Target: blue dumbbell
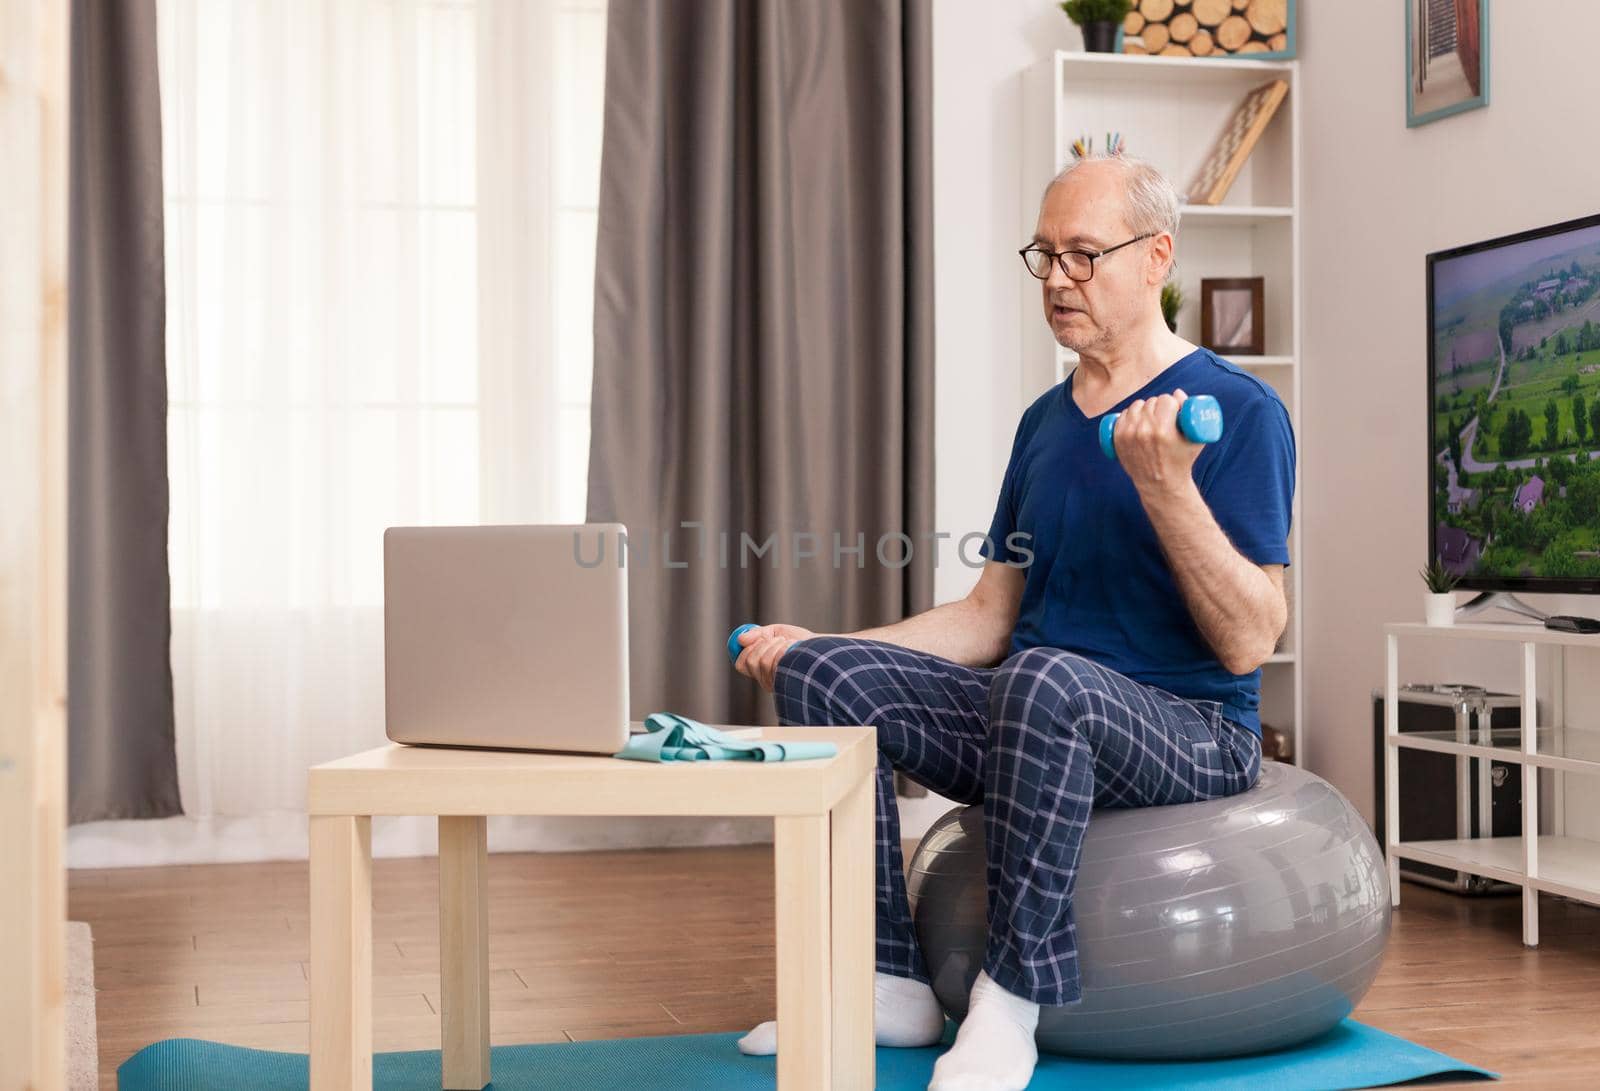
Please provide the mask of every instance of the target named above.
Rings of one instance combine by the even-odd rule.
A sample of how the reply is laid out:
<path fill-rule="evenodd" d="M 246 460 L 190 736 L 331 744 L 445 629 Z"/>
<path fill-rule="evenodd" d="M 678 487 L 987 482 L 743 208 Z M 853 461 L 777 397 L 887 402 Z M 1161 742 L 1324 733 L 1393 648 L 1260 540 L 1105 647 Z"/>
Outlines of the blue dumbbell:
<path fill-rule="evenodd" d="M 1186 398 L 1179 408 L 1177 421 L 1180 431 L 1191 443 L 1209 443 L 1217 441 L 1223 433 L 1223 415 L 1217 399 L 1210 395 L 1193 395 Z M 1099 444 L 1106 457 L 1115 459 L 1114 433 L 1119 413 L 1111 413 L 1102 419 L 1099 428 Z"/>
<path fill-rule="evenodd" d="M 739 637 L 748 630 L 759 628 L 757 623 L 745 623 L 734 629 L 728 638 L 727 646 L 730 662 L 736 662 L 744 647 L 739 642 Z"/>

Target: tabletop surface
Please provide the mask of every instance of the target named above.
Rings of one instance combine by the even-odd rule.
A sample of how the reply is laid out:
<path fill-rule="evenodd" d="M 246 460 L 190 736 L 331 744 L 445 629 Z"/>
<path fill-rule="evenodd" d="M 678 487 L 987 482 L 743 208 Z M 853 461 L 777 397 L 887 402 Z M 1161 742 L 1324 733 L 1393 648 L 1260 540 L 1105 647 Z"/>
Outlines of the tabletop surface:
<path fill-rule="evenodd" d="M 874 728 L 851 726 L 762 728 L 758 738 L 768 741 L 834 742 L 839 752 L 831 758 L 789 761 L 711 760 L 659 763 L 620 759 L 606 755 L 413 746 L 393 743 L 310 767 L 308 810 L 313 814 L 739 815 L 814 814 L 825 810 L 872 773 L 877 764 Z"/>
<path fill-rule="evenodd" d="M 531 773 L 552 772 L 620 772 L 647 770 L 658 773 L 671 770 L 693 773 L 715 767 L 737 766 L 746 771 L 758 768 L 776 774 L 804 769 L 815 769 L 844 761 L 854 747 L 867 745 L 874 729 L 854 726 L 804 727 L 769 726 L 761 729 L 759 735 L 741 737 L 740 741 L 779 741 L 834 742 L 840 751 L 836 757 L 792 762 L 708 761 L 655 763 L 619 759 L 607 755 L 388 744 L 311 767 L 311 772 L 332 771 L 414 772 L 424 770 L 461 771 L 514 769 Z M 708 725 L 723 730 L 735 730 L 731 725 Z"/>
<path fill-rule="evenodd" d="M 1581 634 L 1548 629 L 1541 624 L 1521 622 L 1483 622 L 1457 621 L 1454 625 L 1434 626 L 1412 622 L 1387 623 L 1383 631 L 1389 635 L 1481 640 L 1496 640 L 1540 644 L 1600 648 L 1600 634 Z"/>

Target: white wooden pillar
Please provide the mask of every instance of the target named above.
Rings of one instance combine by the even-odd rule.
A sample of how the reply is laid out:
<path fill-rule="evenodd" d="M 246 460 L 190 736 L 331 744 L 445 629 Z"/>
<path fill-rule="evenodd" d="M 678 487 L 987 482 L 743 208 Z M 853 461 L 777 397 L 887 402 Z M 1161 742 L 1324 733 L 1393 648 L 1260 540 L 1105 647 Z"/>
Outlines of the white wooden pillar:
<path fill-rule="evenodd" d="M 0 0 L 0 142 L 7 164 L 0 172 L 0 571 L 0 946 L 6 986 L 0 990 L 0 1086 L 59 1090 L 65 1081 L 65 880 L 62 860 L 65 818 L 65 492 L 67 0 Z"/>

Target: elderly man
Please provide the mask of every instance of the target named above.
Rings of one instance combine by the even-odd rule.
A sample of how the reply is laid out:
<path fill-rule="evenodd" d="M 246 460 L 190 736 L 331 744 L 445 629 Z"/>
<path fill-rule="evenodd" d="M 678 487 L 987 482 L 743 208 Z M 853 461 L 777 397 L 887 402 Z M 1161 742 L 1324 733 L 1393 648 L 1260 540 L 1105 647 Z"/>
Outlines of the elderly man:
<path fill-rule="evenodd" d="M 1173 267 L 1179 208 L 1172 186 L 1147 163 L 1117 156 L 1074 161 L 1046 190 L 1024 262 L 1041 284 L 1044 315 L 1057 341 L 1078 353 L 1078 367 L 1023 413 L 1000 490 L 981 577 L 968 597 L 883 628 L 823 637 L 792 625 L 771 624 L 745 634 L 737 668 L 773 691 L 785 724 L 872 724 L 878 733 L 875 1019 L 879 1044 L 932 1045 L 944 1028 L 907 909 L 893 769 L 953 800 L 984 804 L 989 928 L 985 958 L 954 1046 L 937 1062 L 930 1091 L 996 1091 L 1026 1087 L 1038 1058 L 1033 1039 L 1041 1005 L 1069 1005 L 1081 997 L 1072 903 L 1080 845 L 1093 809 L 1171 804 L 1228 796 L 1253 786 L 1260 772 L 1259 671 L 1286 624 L 1284 581 L 1294 474 L 1294 440 L 1285 407 L 1268 385 L 1167 330 L 1159 294 Z M 1192 444 L 1176 428 L 1177 411 L 1187 392 L 1213 394 L 1223 407 L 1225 434 L 1213 445 Z M 1118 411 L 1115 461 L 1102 456 L 1097 433 L 1102 416 Z M 767 1022 L 740 1041 L 747 1053 L 777 1049 L 776 1027 Z"/>

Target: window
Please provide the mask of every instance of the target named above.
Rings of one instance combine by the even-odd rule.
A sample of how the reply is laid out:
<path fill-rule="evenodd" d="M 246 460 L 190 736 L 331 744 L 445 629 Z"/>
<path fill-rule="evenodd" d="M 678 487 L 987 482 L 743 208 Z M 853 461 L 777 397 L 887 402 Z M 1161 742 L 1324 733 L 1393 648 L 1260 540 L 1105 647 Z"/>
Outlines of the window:
<path fill-rule="evenodd" d="M 382 531 L 389 525 L 582 521 L 587 467 L 593 269 L 606 15 L 601 0 L 158 0 L 166 201 L 171 543 L 180 776 L 191 814 L 302 810 L 305 765 L 382 741 Z"/>

